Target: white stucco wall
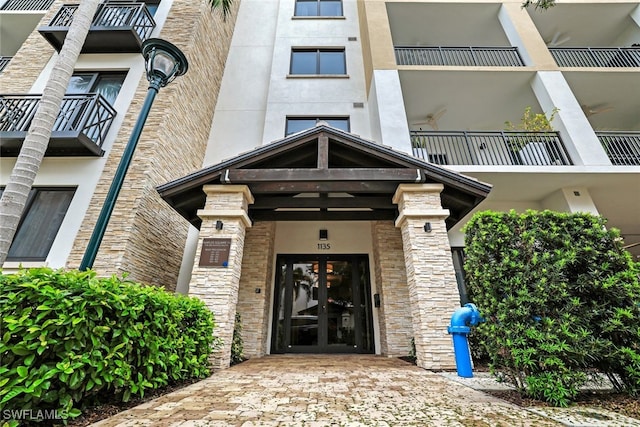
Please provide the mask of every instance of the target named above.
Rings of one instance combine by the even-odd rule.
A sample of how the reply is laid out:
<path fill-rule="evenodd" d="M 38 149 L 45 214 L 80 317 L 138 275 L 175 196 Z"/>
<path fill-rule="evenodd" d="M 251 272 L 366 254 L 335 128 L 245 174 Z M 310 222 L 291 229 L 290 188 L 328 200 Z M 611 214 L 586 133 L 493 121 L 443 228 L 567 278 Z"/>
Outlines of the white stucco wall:
<path fill-rule="evenodd" d="M 218 101 L 216 107 L 204 166 L 211 165 L 285 137 L 286 116 L 334 116 L 349 117 L 352 132 L 369 139 L 371 134 L 366 102 L 362 51 L 359 36 L 356 0 L 343 1 L 344 17 L 324 18 L 294 17 L 295 2 L 286 0 L 243 0 L 240 5 L 236 24 Z M 291 47 L 345 47 L 347 77 L 289 77 Z M 354 106 L 354 103 L 363 103 L 364 107 Z"/>
<path fill-rule="evenodd" d="M 379 125 L 374 127 L 376 131 L 376 142 L 393 148 L 397 150 L 408 154 L 412 153 L 409 129 L 404 103 L 398 70 L 373 70 L 369 102 L 372 105 L 371 110 L 372 112 L 371 121 Z"/>
<path fill-rule="evenodd" d="M 560 131 L 570 156 L 576 165 L 607 165 L 611 164 L 603 148 L 563 75 L 560 71 L 539 71 L 534 78 L 531 85 L 543 111 L 550 115 L 553 108 L 557 108 L 558 112 L 552 124 L 554 129 Z"/>
<path fill-rule="evenodd" d="M 215 164 L 241 153 L 252 150 L 261 144 L 264 127 L 265 114 L 279 11 L 279 0 L 242 0 L 239 7 L 237 18 L 215 111 L 209 140 L 203 166 Z"/>
<path fill-rule="evenodd" d="M 589 191 L 586 187 L 572 187 L 568 188 L 561 188 L 556 191 L 541 201 L 542 208 L 556 211 L 572 213 L 583 212 L 595 215 L 599 215 L 598 209 L 597 209 Z"/>
<path fill-rule="evenodd" d="M 519 53 L 526 66 L 533 65 L 533 61 L 529 54 L 524 42 L 513 21 L 510 17 L 508 12 L 503 5 L 502 5 L 498 14 L 498 18 L 511 45 L 518 48 Z"/>
<path fill-rule="evenodd" d="M 640 4 L 631 12 L 629 16 L 632 21 L 637 25 L 633 26 L 629 26 L 625 31 L 623 31 L 620 35 L 614 42 L 613 45 L 618 46 L 629 46 L 635 43 L 640 43 Z"/>
<path fill-rule="evenodd" d="M 262 144 L 266 144 L 284 137 L 286 116 L 338 116 L 349 117 L 351 132 L 370 139 L 370 131 L 367 108 L 354 107 L 354 103 L 366 103 L 365 83 L 356 0 L 347 0 L 343 2 L 343 17 L 333 19 L 327 18 L 294 18 L 295 1 L 281 1 L 277 27 L 277 36 L 273 54 L 273 60 Z M 345 48 L 345 53 L 347 77 L 289 77 L 291 51 L 292 47 Z"/>

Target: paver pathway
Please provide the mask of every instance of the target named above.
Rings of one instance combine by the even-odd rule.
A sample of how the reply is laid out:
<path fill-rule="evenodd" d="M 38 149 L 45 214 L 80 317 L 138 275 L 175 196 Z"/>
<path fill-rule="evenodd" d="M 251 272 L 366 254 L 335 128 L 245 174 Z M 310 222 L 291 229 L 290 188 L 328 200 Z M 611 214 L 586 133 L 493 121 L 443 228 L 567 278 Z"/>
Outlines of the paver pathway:
<path fill-rule="evenodd" d="M 216 373 L 209 378 L 128 410 L 93 425 L 103 427 L 154 426 L 186 427 L 191 426 L 464 426 L 557 426 L 561 424 L 476 390 L 471 389 L 438 374 L 424 370 L 398 359 L 375 356 L 351 355 L 278 355 L 254 359 Z"/>

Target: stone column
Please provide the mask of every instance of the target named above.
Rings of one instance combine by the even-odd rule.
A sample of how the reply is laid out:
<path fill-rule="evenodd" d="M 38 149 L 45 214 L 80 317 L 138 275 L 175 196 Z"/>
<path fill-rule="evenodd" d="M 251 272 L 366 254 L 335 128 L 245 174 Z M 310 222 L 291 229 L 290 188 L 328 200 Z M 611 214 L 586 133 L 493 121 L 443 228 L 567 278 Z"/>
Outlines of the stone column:
<path fill-rule="evenodd" d="M 251 229 L 247 231 L 245 243 L 246 248 L 242 266 L 242 273 L 240 284 L 237 310 L 242 316 L 242 334 L 244 346 L 244 356 L 248 358 L 264 356 L 268 349 L 267 339 L 269 320 L 269 311 L 272 293 L 272 284 L 274 273 L 273 265 L 276 224 L 273 220 L 266 222 L 256 222 Z"/>
<path fill-rule="evenodd" d="M 214 313 L 216 326 L 213 334 L 222 340 L 222 346 L 212 355 L 212 369 L 221 369 L 230 366 L 231 347 L 241 271 L 246 227 L 251 227 L 251 222 L 248 216 L 248 207 L 254 200 L 247 185 L 205 185 L 202 190 L 207 194 L 205 208 L 197 212 L 202 221 L 195 261 L 189 288 L 189 295 L 196 296 L 203 300 Z M 200 261 L 204 240 L 209 238 L 222 239 L 230 239 L 229 257 L 226 266 L 202 266 Z M 222 222 L 222 229 L 216 229 L 217 220 Z"/>
<path fill-rule="evenodd" d="M 459 307 L 459 297 L 445 221 L 450 212 L 442 208 L 440 194 L 443 188 L 443 184 L 400 184 L 393 198 L 393 202 L 398 204 L 399 214 L 395 225 L 401 229 L 408 286 L 418 366 L 428 369 L 455 369 L 455 363 L 451 337 L 446 333 L 452 313 Z M 430 223 L 430 231 L 425 231 L 425 223 Z"/>
<path fill-rule="evenodd" d="M 378 317 L 380 332 L 381 354 L 391 357 L 407 356 L 410 351 L 410 341 L 413 336 L 413 328 L 411 314 L 408 303 L 409 299 L 409 291 L 407 287 L 406 271 L 404 267 L 403 243 L 401 233 L 394 225 L 392 221 L 377 221 L 372 223 L 372 235 L 376 289 L 380 296 L 381 302 L 378 312 Z"/>

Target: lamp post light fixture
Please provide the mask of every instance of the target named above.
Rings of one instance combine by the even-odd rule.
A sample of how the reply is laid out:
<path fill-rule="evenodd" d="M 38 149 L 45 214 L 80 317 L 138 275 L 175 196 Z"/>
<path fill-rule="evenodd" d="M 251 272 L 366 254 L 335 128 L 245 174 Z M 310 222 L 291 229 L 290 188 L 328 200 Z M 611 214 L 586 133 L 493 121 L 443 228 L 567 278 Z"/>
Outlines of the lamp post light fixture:
<path fill-rule="evenodd" d="M 161 87 L 165 86 L 179 76 L 185 74 L 188 68 L 188 62 L 185 56 L 176 46 L 162 39 L 150 38 L 142 43 L 142 54 L 145 60 L 146 74 L 149 83 L 148 92 L 133 130 L 123 153 L 106 198 L 80 265 L 79 270 L 83 271 L 92 268 L 121 188 L 143 128 L 156 95 Z"/>

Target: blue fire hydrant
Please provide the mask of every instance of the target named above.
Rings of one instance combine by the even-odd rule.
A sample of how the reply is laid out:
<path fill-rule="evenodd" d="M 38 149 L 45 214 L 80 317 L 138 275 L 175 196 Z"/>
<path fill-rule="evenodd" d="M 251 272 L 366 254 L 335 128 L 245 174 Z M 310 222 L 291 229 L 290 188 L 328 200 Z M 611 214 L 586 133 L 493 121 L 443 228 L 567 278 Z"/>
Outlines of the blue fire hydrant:
<path fill-rule="evenodd" d="M 448 333 L 452 335 L 457 372 L 458 376 L 468 378 L 473 377 L 472 362 L 467 337 L 471 330 L 470 326 L 474 326 L 484 321 L 480 313 L 475 305 L 471 303 L 467 303 L 462 307 L 455 311 L 451 318 L 451 324 L 448 329 Z"/>

